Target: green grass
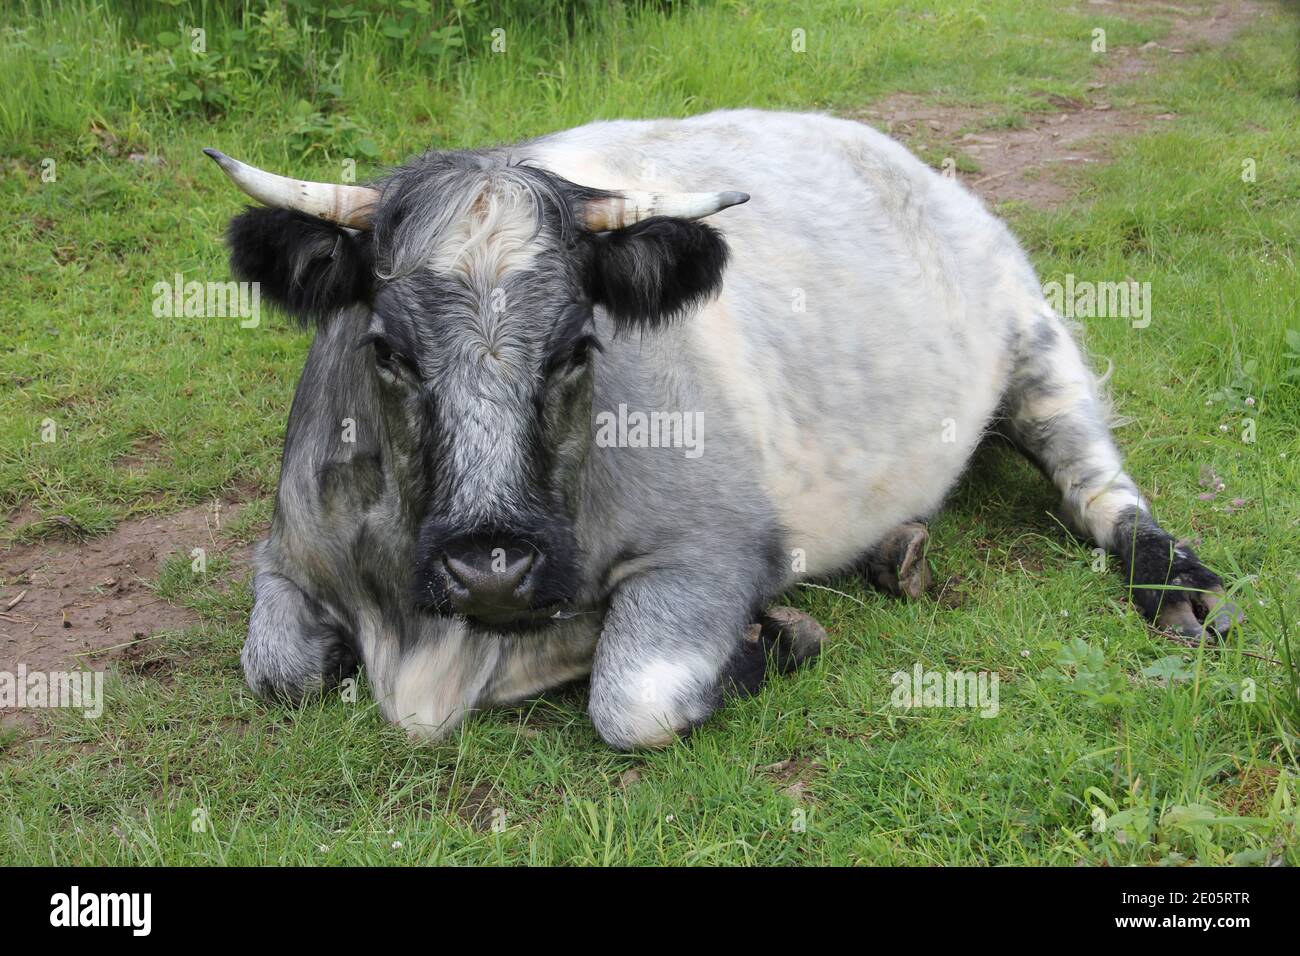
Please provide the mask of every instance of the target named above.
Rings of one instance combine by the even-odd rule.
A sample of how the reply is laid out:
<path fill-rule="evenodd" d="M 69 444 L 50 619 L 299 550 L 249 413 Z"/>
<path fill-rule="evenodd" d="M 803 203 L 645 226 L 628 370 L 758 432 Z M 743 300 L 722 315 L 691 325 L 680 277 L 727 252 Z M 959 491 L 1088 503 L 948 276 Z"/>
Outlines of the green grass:
<path fill-rule="evenodd" d="M 1121 444 L 1164 525 L 1202 540 L 1201 554 L 1227 578 L 1251 618 L 1227 644 L 1192 651 L 1147 630 L 1127 605 L 1119 579 L 1053 522 L 1053 493 L 1033 470 L 1002 449 L 985 449 L 931 533 L 942 598 L 897 604 L 846 578 L 792 597 L 830 629 L 832 644 L 816 665 L 724 710 L 682 745 L 631 757 L 606 750 L 587 722 L 580 687 L 515 710 L 484 713 L 439 747 L 416 747 L 378 717 L 365 689 L 292 710 L 258 702 L 244 689 L 237 659 L 251 597 L 218 560 L 201 579 L 177 562 L 159 575 L 162 595 L 200 610 L 202 626 L 148 642 L 143 662 L 111 679 L 105 716 L 95 722 L 55 713 L 41 737 L 0 741 L 0 863 L 682 863 L 1097 864 L 1298 862 L 1296 760 L 1300 714 L 1289 650 L 1300 650 L 1300 396 L 1285 333 L 1300 326 L 1295 252 L 1300 213 L 1299 131 L 1289 34 L 1276 16 L 1221 51 L 1188 54 L 1125 91 L 1141 109 L 1178 116 L 1116 146 L 1115 162 L 1078 174 L 1077 202 L 1058 210 L 1006 209 L 1044 278 L 1150 281 L 1154 321 L 1142 330 L 1120 320 L 1087 321 L 1082 334 L 1100 367 L 1110 360 Z M 499 23 L 473 5 L 437 20 L 444 39 L 385 37 L 379 14 L 310 31 L 310 3 L 290 3 L 287 26 L 209 4 L 20 5 L 6 13 L 0 41 L 0 266 L 10 285 L 0 304 L 0 507 L 41 517 L 21 538 L 65 532 L 64 516 L 88 533 L 222 493 L 259 501 L 235 536 L 267 518 L 288 402 L 309 340 L 277 317 L 245 330 L 234 319 L 156 319 L 149 308 L 155 281 L 227 277 L 219 235 L 240 200 L 198 151 L 207 144 L 268 167 L 331 179 L 353 158 L 361 178 L 425 145 L 464 146 L 514 139 L 603 117 L 690 113 L 734 104 L 855 112 L 886 93 L 904 90 L 990 112 L 1011 128 L 1046 95 L 1081 96 L 1099 58 L 1087 51 L 1092 26 L 1105 26 L 1112 47 L 1162 36 L 1160 18 L 1133 22 L 1044 0 L 962 4 L 809 2 L 803 11 L 766 1 L 623 8 L 575 4 L 576 15 L 534 15 L 520 2 Z M 1001 713 L 891 707 L 891 673 L 923 668 L 998 671 Z M 157 39 L 202 22 L 212 60 L 202 73 Z M 1198 499 L 1204 466 L 1227 485 L 1214 502 Z M 508 52 L 492 55 L 485 39 L 502 25 Z M 794 28 L 806 30 L 807 53 L 789 52 Z M 1120 824 L 1095 833 L 1093 807 Z M 1244 417 L 1255 418 L 1256 442 L 1240 440 Z M 44 159 L 56 161 L 57 182 L 40 181 Z M 45 418 L 59 428 L 55 443 L 39 440 Z M 1255 160 L 1256 181 L 1241 181 L 1242 160 Z"/>

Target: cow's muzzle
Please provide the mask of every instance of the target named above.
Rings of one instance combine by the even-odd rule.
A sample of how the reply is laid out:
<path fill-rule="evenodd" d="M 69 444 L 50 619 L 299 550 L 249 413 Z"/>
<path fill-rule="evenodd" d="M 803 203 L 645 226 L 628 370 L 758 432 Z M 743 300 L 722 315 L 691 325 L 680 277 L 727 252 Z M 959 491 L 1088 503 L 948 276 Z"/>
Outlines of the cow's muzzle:
<path fill-rule="evenodd" d="M 444 578 L 448 601 L 455 612 L 490 626 L 510 626 L 535 617 L 544 617 L 547 609 L 534 607 L 537 585 L 547 558 L 532 542 L 496 535 L 490 536 L 472 535 L 450 541 L 442 550 L 439 572 Z"/>
<path fill-rule="evenodd" d="M 580 577 L 580 556 L 572 526 L 562 517 L 531 514 L 510 523 L 459 529 L 435 518 L 423 523 L 415 552 L 414 599 L 417 608 L 440 615 L 459 615 L 486 630 L 531 631 L 545 629 L 576 600 Z"/>

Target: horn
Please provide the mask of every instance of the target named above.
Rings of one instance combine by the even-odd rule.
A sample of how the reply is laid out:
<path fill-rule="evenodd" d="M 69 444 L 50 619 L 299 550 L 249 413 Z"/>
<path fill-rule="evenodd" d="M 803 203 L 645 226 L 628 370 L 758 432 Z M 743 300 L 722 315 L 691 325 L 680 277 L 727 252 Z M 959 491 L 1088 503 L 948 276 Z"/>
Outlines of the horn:
<path fill-rule="evenodd" d="M 249 196 L 269 207 L 296 210 L 352 229 L 365 230 L 370 228 L 380 191 L 367 187 L 296 180 L 270 173 L 234 159 L 214 149 L 206 148 L 202 151 L 215 161 L 238 188 Z"/>
<path fill-rule="evenodd" d="M 665 193 L 634 191 L 628 191 L 588 201 L 580 208 L 579 221 L 590 231 L 596 232 L 620 229 L 654 216 L 664 216 L 691 219 L 703 218 L 728 207 L 748 202 L 750 195 L 735 191 L 706 193 Z"/>

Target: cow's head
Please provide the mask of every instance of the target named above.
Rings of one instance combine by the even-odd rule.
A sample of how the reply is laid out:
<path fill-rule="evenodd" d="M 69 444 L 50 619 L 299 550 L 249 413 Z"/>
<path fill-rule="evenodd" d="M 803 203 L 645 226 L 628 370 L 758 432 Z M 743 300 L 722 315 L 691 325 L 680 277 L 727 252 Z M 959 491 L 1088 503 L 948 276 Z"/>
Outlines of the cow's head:
<path fill-rule="evenodd" d="M 260 282 L 263 295 L 300 319 L 322 324 L 359 303 L 369 311 L 369 325 L 350 347 L 369 351 L 367 367 L 382 408 L 386 467 L 408 470 L 394 482 L 403 497 L 401 512 L 410 516 L 415 602 L 436 613 L 457 613 L 493 629 L 543 626 L 573 595 L 578 556 L 573 525 L 579 491 L 577 475 L 590 445 L 593 363 L 601 361 L 593 309 L 604 308 L 617 331 L 656 327 L 718 290 L 728 251 L 717 231 L 695 220 L 749 198 L 741 193 L 612 193 L 579 186 L 536 167 L 512 163 L 502 152 L 430 154 L 372 187 L 331 185 L 284 179 L 207 150 L 241 189 L 270 208 L 251 208 L 232 220 L 228 235 L 233 269 L 240 278 Z"/>

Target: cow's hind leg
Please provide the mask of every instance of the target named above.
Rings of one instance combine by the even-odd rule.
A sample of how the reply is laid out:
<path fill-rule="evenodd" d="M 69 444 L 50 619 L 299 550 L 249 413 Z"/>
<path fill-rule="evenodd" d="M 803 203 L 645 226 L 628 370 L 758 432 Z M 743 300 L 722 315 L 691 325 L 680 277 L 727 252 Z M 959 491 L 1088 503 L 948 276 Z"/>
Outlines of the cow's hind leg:
<path fill-rule="evenodd" d="M 1156 523 L 1149 506 L 1127 474 L 1112 439 L 1094 379 L 1064 323 L 1046 308 L 1027 337 L 1010 380 L 1004 406 L 1011 439 L 1048 475 L 1063 495 L 1063 510 L 1077 530 L 1118 557 L 1132 599 L 1147 619 L 1188 636 L 1201 637 L 1206 627 L 1223 636 L 1238 615 L 1224 599 L 1222 581 L 1186 546 L 1178 543 Z"/>
<path fill-rule="evenodd" d="M 931 586 L 932 577 L 926 555 L 929 538 L 927 526 L 919 522 L 909 522 L 898 527 L 873 548 L 863 563 L 867 578 L 873 586 L 894 596 L 917 599 Z"/>

